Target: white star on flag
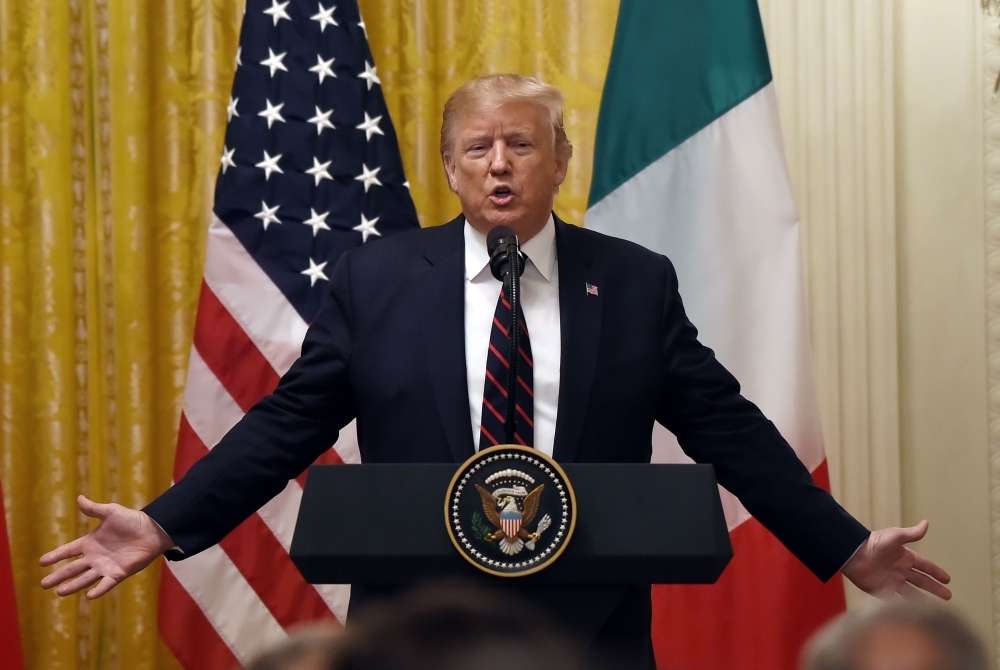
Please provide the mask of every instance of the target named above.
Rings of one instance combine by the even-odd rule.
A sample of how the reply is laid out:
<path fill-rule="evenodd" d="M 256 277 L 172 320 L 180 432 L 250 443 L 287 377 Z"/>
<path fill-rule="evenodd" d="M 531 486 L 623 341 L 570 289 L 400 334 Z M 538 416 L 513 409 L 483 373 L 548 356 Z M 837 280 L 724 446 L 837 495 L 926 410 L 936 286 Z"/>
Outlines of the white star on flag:
<path fill-rule="evenodd" d="M 410 187 L 408 180 L 403 182 L 404 187 L 406 187 L 409 191 Z"/>
<path fill-rule="evenodd" d="M 364 244 L 371 235 L 381 236 L 381 234 L 375 227 L 380 217 L 375 217 L 371 220 L 366 219 L 363 213 L 361 215 L 361 224 L 353 228 L 353 230 L 358 231 L 362 233 L 362 241 Z"/>
<path fill-rule="evenodd" d="M 313 230 L 313 235 L 315 238 L 320 229 L 329 230 L 331 229 L 326 223 L 326 219 L 329 215 L 329 211 L 319 215 L 314 209 L 310 208 L 311 213 L 311 217 L 303 222 L 303 224 L 312 226 Z"/>
<path fill-rule="evenodd" d="M 367 40 L 367 35 L 366 26 L 363 20 L 358 20 L 360 21 L 356 24 L 363 30 L 364 35 Z"/>
<path fill-rule="evenodd" d="M 364 113 L 365 118 L 364 122 L 356 126 L 357 129 L 365 131 L 366 135 L 366 141 L 370 140 L 371 136 L 374 134 L 384 135 L 383 131 L 379 128 L 378 123 L 383 117 L 380 115 L 370 119 L 367 112 Z"/>
<path fill-rule="evenodd" d="M 335 60 L 335 57 L 325 61 L 317 54 L 317 64 L 309 69 L 310 72 L 318 73 L 320 83 L 322 83 L 327 76 L 337 78 L 331 67 Z"/>
<path fill-rule="evenodd" d="M 233 116 L 239 117 L 240 116 L 237 110 L 237 105 L 239 98 L 235 98 L 231 96 L 227 108 L 227 120 L 231 121 Z"/>
<path fill-rule="evenodd" d="M 315 178 L 315 184 L 317 187 L 323 179 L 333 180 L 327 169 L 331 164 L 332 160 L 321 164 L 315 156 L 313 159 L 314 163 L 312 168 L 306 170 L 305 172 Z"/>
<path fill-rule="evenodd" d="M 370 171 L 363 162 L 363 170 L 361 175 L 355 177 L 355 180 L 362 181 L 364 184 L 365 192 L 367 193 L 371 184 L 382 185 L 376 176 L 381 168 L 377 167 Z"/>
<path fill-rule="evenodd" d="M 266 66 L 270 69 L 270 76 L 273 77 L 278 69 L 288 72 L 287 68 L 282 62 L 283 58 L 288 54 L 286 52 L 276 55 L 270 47 L 268 48 L 269 54 L 269 58 L 261 61 L 260 64 Z"/>
<path fill-rule="evenodd" d="M 272 172 L 277 172 L 283 174 L 283 170 L 277 165 L 278 160 L 282 157 L 282 154 L 278 154 L 272 158 L 265 149 L 264 154 L 264 159 L 254 166 L 265 170 L 265 179 L 268 180 Z"/>
<path fill-rule="evenodd" d="M 279 4 L 276 0 L 272 0 L 272 6 L 268 9 L 263 10 L 263 13 L 270 15 L 273 19 L 275 27 L 281 19 L 291 20 L 285 9 L 290 4 L 290 0 Z"/>
<path fill-rule="evenodd" d="M 242 66 L 241 56 L 242 48 L 241 46 L 237 48 L 236 57 L 236 61 L 235 61 L 237 66 Z"/>
<path fill-rule="evenodd" d="M 311 17 L 309 18 L 320 23 L 321 33 L 324 32 L 327 25 L 337 26 L 339 25 L 333 17 L 333 13 L 335 9 L 335 5 L 330 7 L 329 9 L 323 7 L 322 3 L 318 3 L 319 12 Z"/>
<path fill-rule="evenodd" d="M 324 112 L 317 106 L 315 106 L 316 114 L 306 121 L 315 125 L 316 125 L 317 135 L 321 134 L 324 128 L 330 128 L 334 130 L 335 126 L 329 119 L 334 110 L 332 109 Z"/>
<path fill-rule="evenodd" d="M 285 103 L 282 103 L 276 106 L 273 106 L 269 99 L 266 99 L 266 109 L 258 113 L 258 116 L 265 117 L 268 123 L 268 128 L 270 129 L 274 121 L 285 122 L 284 117 L 279 113 Z"/>
<path fill-rule="evenodd" d="M 276 204 L 273 208 L 268 206 L 265 201 L 262 200 L 262 210 L 253 216 L 262 220 L 264 229 L 267 230 L 270 223 L 282 224 L 276 214 L 280 206 Z"/>
<path fill-rule="evenodd" d="M 235 167 L 235 163 L 233 160 L 233 156 L 236 148 L 228 149 L 224 146 L 222 155 L 221 159 L 222 171 L 224 175 L 229 167 Z"/>
<path fill-rule="evenodd" d="M 365 72 L 357 75 L 358 77 L 366 80 L 368 90 L 371 90 L 373 84 L 381 84 L 380 80 L 377 75 L 377 68 L 373 66 L 366 60 L 365 63 Z"/>
<path fill-rule="evenodd" d="M 307 270 L 302 271 L 301 274 L 308 276 L 311 282 L 310 286 L 314 286 L 318 279 L 328 280 L 328 278 L 323 271 L 328 262 L 327 260 L 317 265 L 311 257 L 309 260 L 310 266 Z"/>

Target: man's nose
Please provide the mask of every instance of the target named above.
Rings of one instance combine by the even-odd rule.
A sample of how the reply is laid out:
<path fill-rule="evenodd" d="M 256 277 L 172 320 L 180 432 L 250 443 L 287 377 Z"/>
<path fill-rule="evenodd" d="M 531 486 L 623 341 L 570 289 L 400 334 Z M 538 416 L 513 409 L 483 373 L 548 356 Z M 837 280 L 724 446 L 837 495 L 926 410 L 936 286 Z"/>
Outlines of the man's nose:
<path fill-rule="evenodd" d="M 498 175 L 507 172 L 509 168 L 509 159 L 505 142 L 498 141 L 493 144 L 492 157 L 490 168 L 491 174 Z"/>

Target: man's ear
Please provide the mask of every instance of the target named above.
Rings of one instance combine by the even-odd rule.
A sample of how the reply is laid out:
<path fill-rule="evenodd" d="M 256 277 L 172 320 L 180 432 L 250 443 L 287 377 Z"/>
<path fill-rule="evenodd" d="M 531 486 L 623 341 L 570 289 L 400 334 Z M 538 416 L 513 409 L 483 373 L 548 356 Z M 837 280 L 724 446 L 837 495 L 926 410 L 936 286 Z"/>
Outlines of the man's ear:
<path fill-rule="evenodd" d="M 453 193 L 457 193 L 457 181 L 455 173 L 455 164 L 450 154 L 442 153 L 442 159 L 450 189 Z"/>
<path fill-rule="evenodd" d="M 561 158 L 557 156 L 555 163 L 556 163 L 555 182 L 555 192 L 559 193 L 559 188 L 564 181 L 567 175 L 568 167 L 569 157 Z"/>

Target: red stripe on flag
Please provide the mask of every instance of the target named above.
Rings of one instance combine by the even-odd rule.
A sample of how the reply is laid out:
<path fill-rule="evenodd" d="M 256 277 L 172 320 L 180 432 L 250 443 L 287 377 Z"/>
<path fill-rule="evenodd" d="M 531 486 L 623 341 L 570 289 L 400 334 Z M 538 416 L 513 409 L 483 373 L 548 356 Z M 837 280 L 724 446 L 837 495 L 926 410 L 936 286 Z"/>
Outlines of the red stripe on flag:
<path fill-rule="evenodd" d="M 222 540 L 219 544 L 277 621 L 285 628 L 309 621 L 334 618 L 333 614 L 313 586 L 307 583 L 293 563 L 285 550 L 258 514 L 254 513 Z M 207 455 L 208 450 L 192 430 L 185 448 L 193 452 L 200 449 L 202 456 Z"/>
<path fill-rule="evenodd" d="M 0 665 L 6 670 L 20 670 L 24 668 L 19 624 L 14 586 L 12 566 L 2 491 L 2 486 L 0 486 L 0 651 Z"/>
<path fill-rule="evenodd" d="M 221 541 L 219 545 L 227 554 L 276 619 L 286 630 L 295 625 L 317 620 L 334 619 L 334 615 L 314 587 L 306 582 L 281 545 L 259 515 L 255 513 Z"/>
<path fill-rule="evenodd" d="M 158 610 L 158 628 L 165 643 L 186 670 L 221 670 L 240 667 L 239 662 L 211 624 L 200 608 L 174 576 L 165 566 L 161 575 Z"/>
<path fill-rule="evenodd" d="M 203 281 L 194 334 L 194 345 L 208 367 L 219 380 L 244 412 L 248 411 L 255 403 L 273 391 L 279 380 L 279 376 L 236 321 Z"/>
<path fill-rule="evenodd" d="M 180 422 L 173 474 L 173 481 L 179 481 L 187 472 L 207 451 L 199 438 L 192 428 L 185 414 L 182 412 Z"/>
<path fill-rule="evenodd" d="M 760 668 L 794 670 L 803 644 L 818 628 L 846 609 L 842 580 L 840 574 L 823 584 L 755 519 L 749 519 L 730 533 L 735 556 L 715 585 L 657 585 L 653 587 L 653 610 L 652 633 L 658 668 L 662 670 L 755 670 Z M 812 473 L 818 485 L 829 489 L 827 466 L 825 461 Z"/>

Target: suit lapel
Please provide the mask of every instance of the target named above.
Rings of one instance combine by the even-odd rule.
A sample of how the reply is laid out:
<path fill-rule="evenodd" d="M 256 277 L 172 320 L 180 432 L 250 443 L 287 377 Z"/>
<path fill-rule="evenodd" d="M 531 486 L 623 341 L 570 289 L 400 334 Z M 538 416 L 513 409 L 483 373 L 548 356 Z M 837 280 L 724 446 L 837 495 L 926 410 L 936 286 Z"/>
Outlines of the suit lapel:
<path fill-rule="evenodd" d="M 429 376 L 450 451 L 456 462 L 462 462 L 474 454 L 474 445 L 472 440 L 465 353 L 464 310 L 464 285 L 465 263 L 463 228 L 465 218 L 460 216 L 431 235 L 423 254 L 429 265 L 415 272 L 416 292 L 421 305 L 420 316 Z"/>
<path fill-rule="evenodd" d="M 573 462 L 581 439 L 585 415 L 591 394 L 598 356 L 603 303 L 604 298 L 600 293 L 596 296 L 587 293 L 587 284 L 603 287 L 602 274 L 592 266 L 592 255 L 572 226 L 556 218 L 556 239 L 558 260 L 561 340 L 560 384 L 553 457 L 559 462 Z"/>

